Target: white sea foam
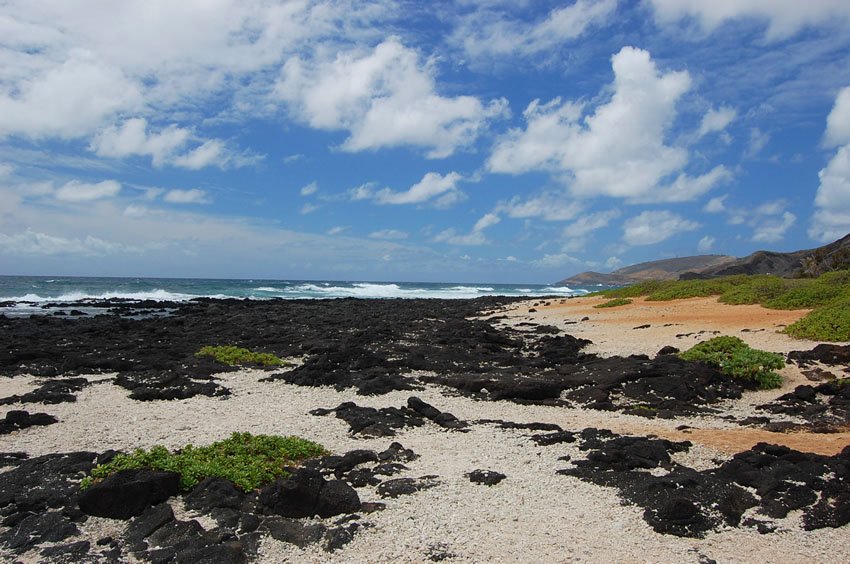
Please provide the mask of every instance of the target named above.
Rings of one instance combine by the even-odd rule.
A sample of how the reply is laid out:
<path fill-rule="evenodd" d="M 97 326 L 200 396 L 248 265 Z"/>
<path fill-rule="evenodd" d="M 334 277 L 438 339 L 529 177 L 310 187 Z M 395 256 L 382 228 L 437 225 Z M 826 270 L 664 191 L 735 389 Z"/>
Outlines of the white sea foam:
<path fill-rule="evenodd" d="M 44 296 L 32 293 L 20 296 L 0 297 L 4 301 L 37 303 L 56 302 L 75 302 L 87 300 L 117 299 L 138 300 L 175 301 L 186 301 L 201 296 L 189 294 L 172 292 L 161 289 L 155 289 L 148 291 L 133 292 L 119 291 L 106 291 L 98 294 L 79 291 L 68 292 L 57 296 Z M 229 297 L 224 295 L 208 296 L 223 298 Z"/>

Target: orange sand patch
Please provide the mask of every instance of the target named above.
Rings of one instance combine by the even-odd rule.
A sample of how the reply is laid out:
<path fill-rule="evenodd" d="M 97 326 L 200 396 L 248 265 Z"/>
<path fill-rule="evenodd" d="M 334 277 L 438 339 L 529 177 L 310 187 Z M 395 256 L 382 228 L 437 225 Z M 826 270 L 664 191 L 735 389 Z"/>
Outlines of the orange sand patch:
<path fill-rule="evenodd" d="M 556 312 L 572 317 L 579 316 L 589 316 L 594 323 L 635 326 L 641 324 L 655 324 L 678 323 L 707 330 L 716 330 L 767 329 L 775 331 L 804 317 L 811 310 L 778 310 L 768 309 L 758 305 L 730 305 L 719 303 L 716 297 L 696 298 L 668 301 L 648 301 L 644 298 L 633 298 L 633 304 L 611 308 L 593 308 L 611 299 L 606 297 L 589 297 L 569 300 L 562 304 L 557 301 L 538 309 Z"/>

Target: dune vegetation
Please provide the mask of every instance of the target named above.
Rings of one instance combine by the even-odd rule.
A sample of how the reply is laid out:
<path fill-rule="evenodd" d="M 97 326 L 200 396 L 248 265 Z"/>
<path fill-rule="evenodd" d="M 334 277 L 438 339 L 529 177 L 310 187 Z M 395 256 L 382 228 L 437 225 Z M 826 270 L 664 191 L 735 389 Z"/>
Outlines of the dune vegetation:
<path fill-rule="evenodd" d="M 741 275 L 702 280 L 689 280 L 667 281 L 650 280 L 621 288 L 606 290 L 593 294 L 618 299 L 645 297 L 647 301 L 664 301 L 699 297 L 718 296 L 718 301 L 725 304 L 757 304 L 767 308 L 785 310 L 812 309 L 808 315 L 784 329 L 785 333 L 798 338 L 834 342 L 850 340 L 850 269 L 826 273 L 816 278 L 785 278 L 769 275 Z"/>

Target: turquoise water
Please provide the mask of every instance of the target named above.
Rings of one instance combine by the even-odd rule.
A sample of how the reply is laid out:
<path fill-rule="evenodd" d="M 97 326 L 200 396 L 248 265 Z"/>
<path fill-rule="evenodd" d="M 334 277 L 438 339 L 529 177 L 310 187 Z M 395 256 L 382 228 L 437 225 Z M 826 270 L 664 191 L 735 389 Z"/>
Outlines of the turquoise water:
<path fill-rule="evenodd" d="M 157 300 L 184 301 L 199 297 L 267 299 L 274 298 L 295 299 L 344 298 L 471 298 L 486 296 L 565 296 L 580 295 L 599 288 L 540 285 L 380 282 L 270 280 L 227 280 L 205 279 L 49 277 L 0 276 L 0 300 L 36 305 L 48 302 L 75 302 L 93 299 L 120 298 L 134 300 L 150 299 Z"/>

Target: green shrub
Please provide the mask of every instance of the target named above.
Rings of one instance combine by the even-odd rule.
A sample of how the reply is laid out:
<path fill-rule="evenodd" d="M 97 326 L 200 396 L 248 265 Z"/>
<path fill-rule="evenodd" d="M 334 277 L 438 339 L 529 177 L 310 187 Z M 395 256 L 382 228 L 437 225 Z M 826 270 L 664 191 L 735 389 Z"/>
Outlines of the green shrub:
<path fill-rule="evenodd" d="M 633 300 L 626 298 L 616 298 L 592 307 L 597 308 L 608 308 L 621 306 L 631 304 Z"/>
<path fill-rule="evenodd" d="M 816 309 L 803 318 L 785 328 L 784 332 L 797 338 L 835 342 L 850 341 L 850 298 L 841 298 Z"/>
<path fill-rule="evenodd" d="M 690 349 L 679 354 L 680 358 L 689 361 L 702 362 L 716 366 L 725 374 L 761 389 L 769 389 L 781 387 L 782 377 L 772 371 L 780 369 L 784 366 L 784 359 L 782 355 L 750 348 L 741 338 L 730 336 L 719 336 L 698 344 Z"/>
<path fill-rule="evenodd" d="M 781 295 L 787 291 L 786 281 L 776 276 L 767 276 L 761 275 L 751 277 L 751 280 L 745 283 L 735 284 L 729 284 L 727 288 L 720 296 L 719 302 L 732 305 L 753 304 L 761 304 L 767 301 L 775 298 Z"/>
<path fill-rule="evenodd" d="M 123 470 L 145 468 L 155 470 L 180 473 L 180 488 L 186 492 L 206 477 L 215 477 L 229 479 L 244 491 L 250 491 L 272 482 L 277 478 L 287 475 L 285 468 L 301 461 L 328 454 L 322 445 L 294 436 L 254 435 L 247 433 L 233 433 L 230 438 L 202 447 L 187 445 L 181 450 L 170 453 L 164 446 L 155 446 L 148 451 L 139 449 L 130 454 L 119 454 L 109 463 L 95 467 L 90 476 L 84 479 L 80 486 L 86 488 L 112 474 Z"/>
<path fill-rule="evenodd" d="M 629 286 L 600 291 L 589 295 L 592 296 L 607 296 L 613 298 L 630 298 L 644 296 L 675 283 L 672 281 L 648 280 Z"/>
<path fill-rule="evenodd" d="M 692 280 L 678 281 L 666 287 L 660 288 L 650 293 L 646 299 L 649 301 L 667 301 L 677 299 L 683 299 L 697 297 L 704 297 L 721 294 L 732 286 L 729 280 L 722 278 L 717 279 L 701 280 Z"/>
<path fill-rule="evenodd" d="M 229 345 L 227 346 L 206 346 L 200 349 L 195 356 L 208 356 L 212 357 L 217 361 L 229 365 L 250 365 L 273 366 L 282 366 L 288 364 L 286 361 L 270 353 L 259 353 L 251 351 L 247 349 Z"/>

